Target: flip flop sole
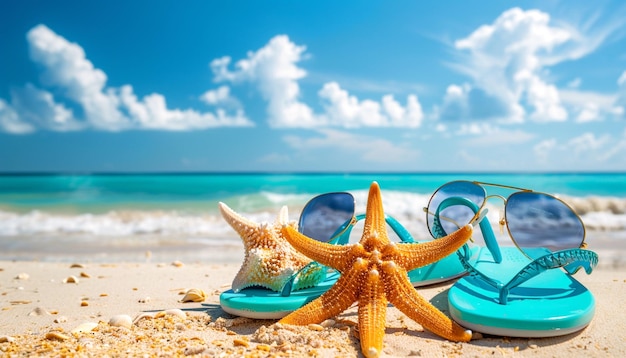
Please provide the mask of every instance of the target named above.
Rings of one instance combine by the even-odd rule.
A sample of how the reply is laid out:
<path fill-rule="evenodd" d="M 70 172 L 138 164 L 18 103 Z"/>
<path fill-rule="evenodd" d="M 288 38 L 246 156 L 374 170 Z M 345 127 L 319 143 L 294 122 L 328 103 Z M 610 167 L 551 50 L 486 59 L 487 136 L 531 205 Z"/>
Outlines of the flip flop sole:
<path fill-rule="evenodd" d="M 593 317 L 595 309 L 595 300 L 590 291 L 572 277 L 559 269 L 553 269 L 545 272 L 512 289 L 506 304 L 498 303 L 499 293 L 495 288 L 485 283 L 481 278 L 474 276 L 463 277 L 455 283 L 449 291 L 448 297 L 450 314 L 455 321 L 464 327 L 483 333 L 501 336 L 528 337 L 547 337 L 563 335 L 579 331 L 588 325 Z M 504 257 L 503 262 L 496 264 L 487 259 L 477 261 L 476 268 L 490 277 L 506 282 L 505 278 L 509 278 L 528 262 L 516 247 L 504 247 L 502 252 Z"/>
<path fill-rule="evenodd" d="M 282 296 L 281 293 L 262 288 L 246 288 L 236 293 L 232 290 L 227 290 L 220 295 L 220 304 L 223 310 L 228 313 L 239 316 L 258 319 L 278 319 L 283 317 L 320 296 L 330 288 L 335 283 L 339 276 L 337 273 L 332 273 L 323 281 L 314 287 L 304 289 L 291 292 L 289 296 Z"/>

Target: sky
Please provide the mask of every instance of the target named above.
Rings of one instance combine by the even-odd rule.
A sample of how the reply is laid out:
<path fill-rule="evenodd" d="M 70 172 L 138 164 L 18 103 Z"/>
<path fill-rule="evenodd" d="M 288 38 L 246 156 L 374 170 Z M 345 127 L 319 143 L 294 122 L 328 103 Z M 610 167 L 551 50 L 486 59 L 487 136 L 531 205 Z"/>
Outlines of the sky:
<path fill-rule="evenodd" d="M 13 1 L 0 3 L 0 172 L 503 172 L 626 171 L 626 4 L 622 1 L 295 1 L 111 1 L 103 2 L 65 1 Z"/>

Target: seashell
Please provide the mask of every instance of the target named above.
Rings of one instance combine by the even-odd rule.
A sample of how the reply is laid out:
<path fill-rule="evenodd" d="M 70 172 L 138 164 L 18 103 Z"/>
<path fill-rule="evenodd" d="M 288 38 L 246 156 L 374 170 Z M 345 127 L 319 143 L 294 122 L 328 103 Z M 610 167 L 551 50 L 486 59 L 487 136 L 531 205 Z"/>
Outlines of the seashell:
<path fill-rule="evenodd" d="M 120 327 L 131 328 L 133 321 L 131 317 L 127 315 L 123 314 L 119 315 L 117 315 L 112 317 L 109 321 L 109 326 Z"/>
<path fill-rule="evenodd" d="M 336 322 L 335 320 L 331 319 L 327 319 L 322 322 L 321 325 L 322 326 L 326 328 L 335 326 Z"/>
<path fill-rule="evenodd" d="M 75 263 L 71 265 L 70 268 L 85 268 L 85 265 L 79 263 Z"/>
<path fill-rule="evenodd" d="M 81 301 L 80 305 L 83 307 L 89 306 L 89 303 L 86 301 Z"/>
<path fill-rule="evenodd" d="M 68 318 L 65 316 L 61 316 L 57 318 L 55 318 L 53 322 L 56 323 L 63 323 L 68 321 Z"/>
<path fill-rule="evenodd" d="M 177 267 L 182 267 L 185 265 L 182 262 L 177 260 L 177 261 L 172 262 L 172 264 L 170 265 Z"/>
<path fill-rule="evenodd" d="M 15 278 L 15 279 L 22 280 L 28 280 L 30 276 L 28 275 L 30 274 L 25 273 L 22 273 L 18 274 Z"/>
<path fill-rule="evenodd" d="M 15 338 L 10 336 L 8 336 L 4 335 L 6 336 L 0 336 L 0 343 L 10 343 L 15 341 Z"/>
<path fill-rule="evenodd" d="M 203 290 L 195 288 L 194 288 L 187 290 L 187 291 L 184 296 L 181 300 L 180 302 L 203 302 L 207 297 L 206 293 Z"/>
<path fill-rule="evenodd" d="M 322 325 L 318 324 L 309 324 L 308 327 L 310 330 L 317 331 L 323 331 L 324 329 L 324 327 Z"/>
<path fill-rule="evenodd" d="M 89 274 L 85 272 L 81 272 L 80 275 L 80 277 L 87 278 L 91 278 L 91 274 L 90 276 Z"/>
<path fill-rule="evenodd" d="M 237 338 L 233 340 L 233 343 L 235 347 L 240 346 L 247 347 L 245 348 L 249 347 L 249 342 L 246 340 Z"/>
<path fill-rule="evenodd" d="M 85 322 L 71 330 L 71 333 L 75 334 L 82 333 L 91 332 L 94 328 L 98 326 L 98 324 L 93 322 Z"/>
<path fill-rule="evenodd" d="M 64 341 L 70 338 L 69 336 L 64 334 L 60 332 L 53 331 L 46 334 L 45 337 L 46 339 L 51 340 Z"/>
<path fill-rule="evenodd" d="M 159 318 L 163 317 L 167 315 L 170 315 L 178 317 L 182 319 L 186 319 L 187 317 L 186 313 L 179 309 L 169 309 L 167 310 L 158 312 L 155 316 L 155 318 Z"/>
<path fill-rule="evenodd" d="M 37 307 L 27 315 L 30 316 L 38 316 L 47 315 L 51 315 L 51 313 L 44 308 L 42 307 Z"/>
<path fill-rule="evenodd" d="M 194 347 L 186 347 L 183 352 L 185 356 L 191 355 L 195 355 L 203 353 L 207 348 L 206 346 L 196 346 Z"/>
<path fill-rule="evenodd" d="M 137 324 L 140 320 L 145 319 L 153 319 L 154 317 L 154 315 L 150 313 L 143 313 L 135 317 L 135 318 L 132 323 L 135 324 Z"/>
<path fill-rule="evenodd" d="M 72 275 L 68 277 L 63 280 L 63 283 L 76 283 L 76 285 L 79 281 L 77 277 Z"/>

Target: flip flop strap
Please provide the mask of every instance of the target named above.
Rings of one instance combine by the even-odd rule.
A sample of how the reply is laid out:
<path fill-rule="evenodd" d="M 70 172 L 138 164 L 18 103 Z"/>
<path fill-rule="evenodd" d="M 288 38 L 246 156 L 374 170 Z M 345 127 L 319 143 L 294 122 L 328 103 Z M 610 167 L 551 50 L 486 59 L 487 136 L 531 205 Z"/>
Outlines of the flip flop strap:
<path fill-rule="evenodd" d="M 480 209 L 477 204 L 466 198 L 462 197 L 455 197 L 457 196 L 444 199 L 438 206 L 434 216 L 433 229 L 438 239 L 447 235 L 441 224 L 440 213 L 443 210 L 451 206 L 457 206 L 461 205 L 470 208 L 474 214 L 478 213 Z M 500 263 L 502 260 L 501 252 L 495 236 L 488 220 L 484 217 L 479 219 L 478 223 L 484 238 L 486 246 L 493 256 L 495 262 Z"/>
<path fill-rule="evenodd" d="M 507 283 L 495 286 L 499 291 L 499 298 L 500 304 L 506 304 L 510 290 L 515 287 L 544 272 L 550 269 L 563 268 L 571 275 L 576 273 L 580 268 L 584 268 L 587 274 L 590 274 L 598 262 L 598 255 L 593 251 L 582 249 L 567 249 L 544 255 L 534 260 L 523 268 L 516 276 Z"/>

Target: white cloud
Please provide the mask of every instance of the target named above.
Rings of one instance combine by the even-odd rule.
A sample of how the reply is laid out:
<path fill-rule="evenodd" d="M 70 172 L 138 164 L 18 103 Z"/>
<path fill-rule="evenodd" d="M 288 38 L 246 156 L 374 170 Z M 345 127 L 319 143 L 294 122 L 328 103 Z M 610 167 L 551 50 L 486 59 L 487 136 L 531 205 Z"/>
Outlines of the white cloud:
<path fill-rule="evenodd" d="M 484 147 L 504 145 L 512 145 L 525 143 L 533 139 L 536 135 L 520 130 L 506 130 L 488 123 L 481 122 L 462 123 L 457 133 L 456 134 L 460 136 L 468 135 L 473 137 L 463 141 L 463 144 L 474 147 Z"/>
<path fill-rule="evenodd" d="M 406 107 L 404 107 L 394 99 L 393 95 L 384 95 L 380 103 L 375 101 L 369 100 L 359 101 L 356 97 L 351 95 L 345 90 L 341 89 L 339 85 L 335 82 L 330 82 L 325 84 L 318 94 L 324 101 L 324 105 L 325 111 L 324 116 L 329 124 L 337 124 L 346 127 L 358 127 L 362 126 L 377 127 L 381 126 L 404 127 L 420 127 L 423 117 L 423 112 L 416 95 L 408 95 Z"/>
<path fill-rule="evenodd" d="M 10 105 L 3 101 L 0 113 L 0 129 L 12 133 L 24 133 L 40 128 L 58 131 L 63 131 L 90 128 L 111 131 L 134 129 L 178 130 L 202 129 L 221 126 L 245 126 L 252 125 L 241 109 L 237 109 L 234 114 L 228 114 L 224 108 L 217 108 L 216 113 L 203 113 L 192 110 L 168 109 L 164 95 L 154 93 L 146 96 L 139 100 L 130 85 L 114 88 L 106 87 L 107 77 L 103 71 L 97 68 L 88 60 L 82 47 L 63 38 L 44 25 L 38 25 L 30 30 L 27 35 L 31 60 L 42 66 L 41 81 L 44 86 L 52 88 L 54 92 L 37 88 L 29 83 L 23 88 L 12 91 L 12 101 Z M 70 109 L 55 100 L 53 92 L 81 107 L 84 116 L 83 120 L 78 120 Z"/>
<path fill-rule="evenodd" d="M 594 133 L 588 132 L 576 137 L 572 138 L 567 142 L 566 147 L 568 150 L 578 156 L 589 153 L 594 153 L 598 152 L 605 146 L 610 142 L 610 135 L 605 135 L 601 137 L 597 138 Z"/>
<path fill-rule="evenodd" d="M 16 88 L 11 91 L 12 105 L 15 110 L 23 121 L 30 123 L 42 128 L 59 131 L 69 131 L 82 129 L 83 125 L 74 118 L 73 112 L 62 104 L 55 103 L 52 95 L 50 92 L 40 89 L 29 83 L 22 88 Z"/>
<path fill-rule="evenodd" d="M 200 100 L 210 105 L 216 106 L 221 104 L 241 108 L 241 107 L 237 99 L 231 96 L 230 90 L 230 86 L 221 86 L 214 90 L 209 90 L 200 96 Z"/>
<path fill-rule="evenodd" d="M 284 136 L 283 139 L 289 146 L 295 150 L 302 151 L 315 150 L 327 148 L 339 148 L 369 162 L 385 163 L 409 161 L 418 157 L 420 153 L 408 146 L 398 145 L 385 139 L 364 135 L 360 135 L 338 130 L 325 128 L 316 130 L 321 136 L 306 138 L 300 136 L 292 135 Z"/>
<path fill-rule="evenodd" d="M 482 25 L 468 36 L 455 42 L 454 47 L 463 52 L 458 61 L 451 66 L 472 78 L 472 83 L 462 86 L 450 85 L 440 114 L 442 119 L 458 118 L 463 119 L 505 119 L 509 122 L 519 122 L 527 118 L 540 122 L 563 121 L 570 117 L 572 110 L 567 108 L 557 87 L 549 81 L 548 67 L 568 60 L 577 59 L 595 50 L 617 27 L 618 22 L 604 23 L 598 26 L 592 21 L 581 27 L 582 31 L 563 21 L 558 22 L 552 21 L 549 15 L 538 10 L 525 10 L 514 8 L 504 12 L 491 24 Z M 596 115 L 588 104 L 584 109 L 579 108 L 575 110 L 579 121 L 589 121 Z M 582 80 L 578 78 L 570 83 L 570 88 L 577 88 Z M 483 113 L 474 110 L 481 109 Z"/>
<path fill-rule="evenodd" d="M 539 162 L 543 163 L 547 162 L 552 151 L 556 148 L 557 144 L 556 139 L 552 138 L 550 139 L 544 140 L 537 144 L 533 147 L 533 151 Z"/>
<path fill-rule="evenodd" d="M 384 95 L 380 102 L 368 99 L 362 100 L 342 89 L 338 83 L 333 81 L 325 83 L 318 94 L 324 108 L 324 113 L 315 113 L 312 108 L 301 100 L 301 93 L 298 81 L 307 75 L 306 71 L 296 65 L 305 58 L 306 47 L 296 45 L 285 35 L 278 35 L 271 39 L 265 46 L 254 52 L 249 52 L 247 58 L 237 61 L 232 71 L 228 69 L 232 61 L 229 56 L 213 60 L 210 64 L 217 82 L 230 82 L 235 84 L 246 81 L 256 85 L 264 99 L 268 101 L 269 124 L 274 127 L 294 127 L 309 128 L 333 126 L 346 127 L 419 127 L 424 116 L 417 95 L 409 95 L 404 107 L 391 95 Z"/>
<path fill-rule="evenodd" d="M 4 100 L 0 99 L 0 129 L 8 133 L 15 134 L 21 134 L 30 133 L 35 130 L 34 126 L 20 119 L 18 113 Z"/>
<path fill-rule="evenodd" d="M 300 101 L 300 89 L 297 80 L 306 76 L 306 72 L 296 65 L 301 61 L 306 47 L 296 45 L 285 35 L 279 35 L 271 39 L 268 44 L 257 51 L 248 53 L 248 58 L 237 61 L 234 66 L 235 71 L 229 71 L 228 67 L 231 61 L 231 57 L 225 57 L 211 61 L 210 65 L 215 75 L 215 82 L 229 81 L 235 83 L 246 81 L 255 83 L 264 99 L 268 101 L 268 110 L 270 125 L 277 127 L 308 127 L 315 126 L 317 120 L 314 115 L 312 109 Z"/>

